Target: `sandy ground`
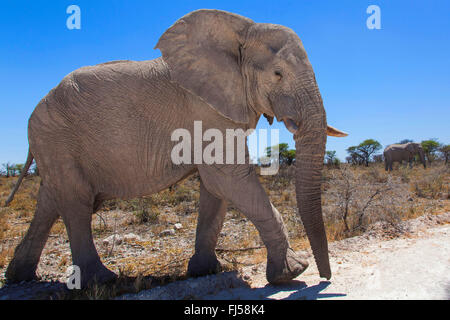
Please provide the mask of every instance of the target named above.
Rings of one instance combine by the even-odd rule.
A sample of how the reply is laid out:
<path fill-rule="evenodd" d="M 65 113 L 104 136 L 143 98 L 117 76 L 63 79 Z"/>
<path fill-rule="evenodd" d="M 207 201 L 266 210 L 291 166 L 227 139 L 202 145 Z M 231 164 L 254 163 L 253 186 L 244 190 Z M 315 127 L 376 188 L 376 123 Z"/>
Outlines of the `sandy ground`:
<path fill-rule="evenodd" d="M 239 289 L 229 292 L 229 299 L 257 299 L 261 298 L 280 299 L 450 299 L 450 226 L 446 226 L 431 229 L 419 238 L 405 238 L 379 242 L 364 247 L 362 251 L 339 250 L 335 248 L 331 262 L 331 266 L 334 274 L 331 281 L 321 281 L 314 263 L 291 284 L 283 287 L 266 286 L 266 281 L 260 277 L 256 278 L 252 284 L 253 289 L 248 290 L 248 293 Z"/>
<path fill-rule="evenodd" d="M 264 276 L 265 264 L 248 267 L 238 274 L 233 272 L 172 283 L 163 287 L 159 287 L 136 294 L 128 294 L 118 298 L 123 299 L 248 299 L 252 300 L 267 299 L 436 299 L 450 300 L 450 224 L 427 227 L 426 217 L 409 223 L 408 230 L 402 237 L 390 240 L 379 238 L 379 231 L 333 243 L 330 246 L 331 266 L 334 274 L 330 281 L 324 281 L 318 277 L 317 269 L 311 256 L 310 266 L 304 273 L 286 285 L 280 286 L 268 285 Z"/>

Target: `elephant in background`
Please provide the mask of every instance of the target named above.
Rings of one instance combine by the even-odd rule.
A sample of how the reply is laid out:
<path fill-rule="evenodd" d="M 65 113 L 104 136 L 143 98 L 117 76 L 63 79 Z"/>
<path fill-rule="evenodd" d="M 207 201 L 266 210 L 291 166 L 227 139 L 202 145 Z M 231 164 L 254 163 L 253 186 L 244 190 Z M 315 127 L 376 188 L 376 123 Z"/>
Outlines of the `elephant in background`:
<path fill-rule="evenodd" d="M 426 169 L 426 163 L 425 158 L 424 151 L 420 143 L 414 143 L 412 142 L 404 144 L 393 144 L 386 147 L 384 151 L 385 167 L 385 171 L 392 171 L 392 166 L 393 162 L 399 162 L 400 164 L 404 161 L 408 161 L 411 169 L 412 167 L 412 162 L 414 158 L 418 153 L 420 160 Z"/>
<path fill-rule="evenodd" d="M 171 152 L 178 142 L 171 140 L 171 134 L 180 127 L 194 135 L 194 121 L 202 121 L 202 128 L 218 130 L 225 136 L 226 130 L 255 128 L 261 115 L 284 122 L 296 141 L 296 192 L 299 211 L 321 277 L 331 278 L 327 243 L 321 205 L 321 175 L 327 135 L 342 137 L 348 135 L 327 125 L 326 114 L 313 70 L 301 41 L 291 29 L 279 25 L 259 23 L 238 15 L 218 10 L 197 10 L 181 18 L 162 35 L 156 47 L 162 51 L 162 57 L 149 61 L 116 61 L 79 69 L 71 73 L 39 103 L 30 117 L 28 126 L 29 152 L 24 173 L 34 157 L 42 179 L 36 211 L 27 233 L 17 248 L 6 272 L 7 281 L 17 282 L 33 279 L 39 259 L 53 223 L 61 215 L 67 230 L 74 264 L 80 268 L 82 286 L 94 281 L 106 281 L 116 276 L 101 263 L 94 244 L 91 231 L 91 217 L 106 199 L 120 198 L 124 199 L 153 194 L 171 186 L 194 172 L 198 172 L 201 180 L 199 213 L 194 254 L 189 263 L 188 273 L 195 276 L 220 271 L 220 264 L 214 251 L 229 202 L 233 203 L 256 227 L 267 249 L 267 263 L 266 276 L 269 282 L 276 283 L 292 279 L 304 271 L 309 264 L 303 255 L 294 252 L 289 243 L 286 228 L 278 211 L 271 203 L 258 178 L 253 164 L 210 164 L 190 162 L 175 164 L 171 159 Z M 22 174 L 7 201 L 11 201 L 22 179 Z M 248 161 L 248 149 L 244 151 Z"/>

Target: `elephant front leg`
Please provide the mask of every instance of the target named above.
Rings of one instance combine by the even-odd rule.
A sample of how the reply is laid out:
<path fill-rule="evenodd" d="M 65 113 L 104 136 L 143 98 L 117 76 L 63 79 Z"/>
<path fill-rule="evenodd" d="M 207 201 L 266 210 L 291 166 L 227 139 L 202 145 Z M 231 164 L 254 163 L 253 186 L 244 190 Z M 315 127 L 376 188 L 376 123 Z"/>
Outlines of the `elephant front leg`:
<path fill-rule="evenodd" d="M 216 256 L 215 249 L 220 231 L 222 227 L 227 207 L 226 201 L 216 197 L 207 190 L 201 181 L 200 186 L 200 200 L 199 215 L 197 225 L 195 249 L 195 253 L 189 262 L 188 269 L 188 274 L 191 276 L 200 276 L 220 272 L 221 270 L 221 265 Z"/>
<path fill-rule="evenodd" d="M 278 283 L 293 279 L 303 272 L 307 268 L 308 263 L 304 257 L 296 254 L 289 245 L 287 231 L 280 215 L 276 208 L 272 206 L 266 193 L 261 185 L 253 167 L 248 165 L 225 165 L 221 166 L 201 166 L 199 169 L 200 175 L 206 189 L 217 197 L 226 199 L 234 204 L 256 227 L 267 249 L 267 267 L 266 274 L 267 280 L 271 283 Z"/>

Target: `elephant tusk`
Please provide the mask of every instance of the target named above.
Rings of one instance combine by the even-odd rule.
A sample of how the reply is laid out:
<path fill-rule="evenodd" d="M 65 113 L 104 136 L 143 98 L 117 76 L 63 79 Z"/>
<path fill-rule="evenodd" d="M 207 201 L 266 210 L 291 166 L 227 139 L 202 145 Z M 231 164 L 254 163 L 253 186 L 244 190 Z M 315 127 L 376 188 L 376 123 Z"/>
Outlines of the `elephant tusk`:
<path fill-rule="evenodd" d="M 340 137 L 344 137 L 348 136 L 348 133 L 346 133 L 335 128 L 329 125 L 327 127 L 327 135 L 329 136 Z"/>

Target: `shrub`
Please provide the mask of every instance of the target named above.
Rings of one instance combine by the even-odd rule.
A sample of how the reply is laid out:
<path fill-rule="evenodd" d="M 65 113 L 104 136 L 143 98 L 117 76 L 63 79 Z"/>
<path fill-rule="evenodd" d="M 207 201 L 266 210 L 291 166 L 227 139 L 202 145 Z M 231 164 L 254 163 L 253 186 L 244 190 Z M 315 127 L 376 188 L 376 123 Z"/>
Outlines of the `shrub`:
<path fill-rule="evenodd" d="M 147 223 L 154 224 L 159 222 L 159 217 L 160 213 L 158 209 L 156 207 L 152 207 L 144 208 L 144 207 L 139 209 L 139 210 L 134 212 L 135 217 L 137 218 L 137 222 L 141 224 L 143 223 Z"/>
<path fill-rule="evenodd" d="M 441 193 L 449 193 L 449 187 L 447 183 L 445 183 L 445 173 L 449 171 L 448 168 L 443 168 L 431 168 L 424 173 L 421 177 L 414 181 L 412 186 L 412 190 L 418 197 L 434 199 L 438 199 Z"/>

